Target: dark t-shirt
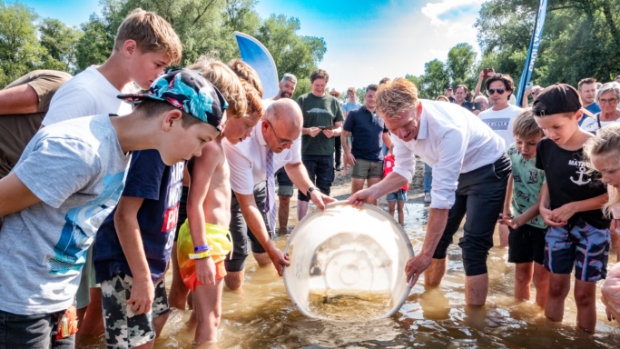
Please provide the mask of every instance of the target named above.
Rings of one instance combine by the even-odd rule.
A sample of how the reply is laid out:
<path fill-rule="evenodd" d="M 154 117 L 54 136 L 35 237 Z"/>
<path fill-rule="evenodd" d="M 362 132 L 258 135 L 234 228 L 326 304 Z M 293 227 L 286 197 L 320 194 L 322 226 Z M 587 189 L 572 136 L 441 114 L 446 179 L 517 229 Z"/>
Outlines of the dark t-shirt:
<path fill-rule="evenodd" d="M 315 97 L 312 93 L 308 93 L 299 97 L 297 101 L 303 113 L 303 128 L 326 126 L 332 126 L 337 122 L 344 120 L 340 104 L 337 99 L 330 95 L 326 95 L 322 97 Z M 313 137 L 305 134 L 302 138 L 302 155 L 313 155 L 330 156 L 334 153 L 335 147 L 335 137 L 327 138 L 322 132 Z"/>
<path fill-rule="evenodd" d="M 545 171 L 552 210 L 571 202 L 580 201 L 588 199 L 607 193 L 606 187 L 599 179 L 596 172 L 592 172 L 590 163 L 583 161 L 583 149 L 572 151 L 562 149 L 550 139 L 545 138 L 537 144 L 536 167 Z M 601 209 L 576 213 L 568 222 L 574 222 L 577 218 L 581 218 L 589 224 L 599 229 L 609 228 L 610 220 L 605 218 Z"/>
<path fill-rule="evenodd" d="M 138 212 L 137 216 L 145 253 L 153 282 L 161 277 L 165 271 L 170 258 L 178 215 L 179 204 L 182 192 L 184 161 L 171 166 L 165 166 L 157 150 L 134 151 L 127 175 L 123 196 L 143 198 L 143 203 Z M 110 279 L 119 272 L 132 276 L 131 272 L 114 226 L 115 208 L 100 227 L 96 236 L 93 258 L 98 283 Z"/>
<path fill-rule="evenodd" d="M 33 88 L 37 95 L 39 100 L 38 108 L 36 113 L 17 115 L 2 115 L 2 107 L 0 107 L 0 179 L 6 176 L 16 164 L 25 148 L 28 143 L 40 127 L 42 121 L 49 107 L 49 104 L 54 94 L 60 86 L 71 78 L 70 74 L 58 71 L 48 70 L 35 70 L 21 77 L 4 88 L 7 89 L 27 84 Z"/>
<path fill-rule="evenodd" d="M 370 161 L 379 161 L 383 160 L 382 147 L 383 143 L 382 138 L 383 133 L 388 132 L 383 120 L 376 113 L 371 113 L 364 105 L 358 109 L 350 111 L 344 124 L 343 129 L 351 133 L 353 139 L 351 152 L 356 159 L 362 159 Z"/>

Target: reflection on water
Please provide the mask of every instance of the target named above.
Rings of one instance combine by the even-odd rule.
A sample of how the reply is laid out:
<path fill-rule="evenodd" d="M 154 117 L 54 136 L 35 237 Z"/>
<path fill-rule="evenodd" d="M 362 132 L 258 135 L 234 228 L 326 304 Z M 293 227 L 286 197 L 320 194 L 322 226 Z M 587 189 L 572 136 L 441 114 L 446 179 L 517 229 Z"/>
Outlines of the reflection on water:
<path fill-rule="evenodd" d="M 554 324 L 547 321 L 539 308 L 532 303 L 518 303 L 513 300 L 514 265 L 506 263 L 506 249 L 493 248 L 489 256 L 490 287 L 487 305 L 481 309 L 471 309 L 465 306 L 464 293 L 464 272 L 458 246 L 454 245 L 449 248 L 448 272 L 439 288 L 425 290 L 421 279 L 412 290 L 406 302 L 397 314 L 390 318 L 369 322 L 346 323 L 309 319 L 299 313 L 289 299 L 282 282 L 273 268 L 258 268 L 252 258 L 248 259 L 244 290 L 234 292 L 226 290 L 223 296 L 223 313 L 218 346 L 222 349 L 233 348 L 405 348 L 420 347 L 433 348 L 620 348 L 620 331 L 615 324 L 607 321 L 600 298 L 600 282 L 597 291 L 597 333 L 591 336 L 575 329 L 576 311 L 572 294 L 567 299 L 564 324 Z M 184 325 L 189 318 L 190 311 L 174 310 L 154 348 L 192 348 L 192 336 Z M 425 235 L 426 211 L 421 204 L 407 204 L 406 229 L 417 253 L 420 249 Z M 105 348 L 103 338 L 96 338 L 89 348 Z M 277 246 L 283 249 L 286 243 L 286 237 L 279 237 Z"/>

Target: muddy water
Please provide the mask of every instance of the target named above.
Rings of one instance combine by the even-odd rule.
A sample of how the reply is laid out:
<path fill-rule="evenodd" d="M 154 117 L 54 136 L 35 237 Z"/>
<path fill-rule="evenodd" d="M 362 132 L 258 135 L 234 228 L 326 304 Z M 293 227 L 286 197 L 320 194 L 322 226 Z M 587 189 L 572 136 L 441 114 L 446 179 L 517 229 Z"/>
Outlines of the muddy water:
<path fill-rule="evenodd" d="M 273 268 L 259 268 L 251 257 L 247 261 L 246 282 L 243 290 L 238 292 L 225 291 L 223 297 L 223 312 L 218 348 L 410 348 L 415 347 L 440 348 L 620 348 L 620 328 L 606 320 L 603 306 L 600 302 L 600 282 L 597 297 L 598 322 L 595 335 L 589 335 L 575 329 L 575 308 L 572 293 L 566 303 L 564 324 L 553 324 L 546 321 L 541 310 L 533 304 L 515 302 L 512 297 L 514 267 L 506 262 L 506 249 L 493 248 L 489 255 L 490 288 L 487 306 L 483 309 L 473 310 L 466 308 L 464 298 L 464 274 L 458 246 L 452 245 L 449 251 L 449 268 L 440 288 L 425 291 L 422 280 L 412 290 L 406 302 L 397 314 L 390 318 L 371 322 L 347 323 L 322 321 L 306 318 L 297 311 L 289 299 L 282 282 Z M 192 336 L 184 325 L 191 312 L 175 310 L 170 317 L 160 339 L 156 341 L 155 348 L 192 348 Z M 420 250 L 424 237 L 427 212 L 421 204 L 407 204 L 406 229 L 416 251 Z M 97 338 L 89 348 L 106 348 L 102 338 Z M 286 237 L 280 237 L 276 244 L 281 248 L 285 247 Z"/>

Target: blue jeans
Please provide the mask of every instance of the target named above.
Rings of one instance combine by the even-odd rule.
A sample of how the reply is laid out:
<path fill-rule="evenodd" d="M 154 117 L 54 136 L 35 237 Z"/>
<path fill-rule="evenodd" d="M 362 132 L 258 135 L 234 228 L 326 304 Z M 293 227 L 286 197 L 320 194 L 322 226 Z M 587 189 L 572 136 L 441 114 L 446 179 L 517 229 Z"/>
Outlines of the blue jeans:
<path fill-rule="evenodd" d="M 424 188 L 424 192 L 427 193 L 431 192 L 432 186 L 432 169 L 429 165 L 425 163 L 424 166 L 424 179 L 423 184 Z"/>

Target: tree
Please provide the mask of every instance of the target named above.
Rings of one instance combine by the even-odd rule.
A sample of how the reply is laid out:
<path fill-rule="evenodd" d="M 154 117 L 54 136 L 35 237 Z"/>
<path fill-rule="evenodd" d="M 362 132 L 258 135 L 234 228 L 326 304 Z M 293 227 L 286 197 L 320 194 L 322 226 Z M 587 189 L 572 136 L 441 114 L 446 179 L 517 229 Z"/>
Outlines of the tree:
<path fill-rule="evenodd" d="M 111 54 L 113 46 L 114 38 L 108 30 L 108 26 L 105 20 L 93 13 L 88 21 L 80 26 L 83 33 L 76 43 L 76 73 L 83 70 L 94 64 L 98 65 L 103 63 Z"/>
<path fill-rule="evenodd" d="M 287 72 L 295 75 L 299 78 L 308 77 L 316 68 L 326 51 L 326 44 L 322 38 L 305 36 L 298 36 L 297 32 L 300 28 L 300 23 L 298 19 L 293 17 L 287 18 L 283 15 L 276 16 L 272 14 L 263 24 L 258 30 L 256 37 L 269 51 L 272 55 L 277 68 L 280 75 Z"/>
<path fill-rule="evenodd" d="M 39 41 L 42 47 L 46 49 L 47 53 L 43 58 L 43 66 L 47 69 L 54 69 L 64 71 L 68 71 L 75 70 L 76 66 L 76 51 L 75 47 L 79 38 L 83 34 L 79 30 L 67 26 L 59 20 L 50 18 L 45 18 L 39 27 L 40 38 Z"/>
<path fill-rule="evenodd" d="M 468 86 L 473 86 L 477 80 L 477 74 L 474 75 L 473 71 L 474 63 L 476 56 L 472 46 L 466 43 L 460 43 L 450 49 L 448 53 L 448 58 L 445 65 L 447 73 L 449 74 L 451 81 L 455 84 L 464 84 Z"/>
<path fill-rule="evenodd" d="M 436 59 L 425 64 L 425 72 L 423 78 L 419 79 L 420 83 L 418 87 L 420 97 L 432 99 L 439 95 L 443 94 L 445 88 L 450 82 L 449 75 L 444 66 L 444 63 Z"/>
<path fill-rule="evenodd" d="M 295 92 L 291 98 L 296 101 L 298 97 L 304 94 L 311 92 L 311 85 L 309 77 L 305 77 L 301 78 L 298 77 L 298 83 L 297 81 Z"/>
<path fill-rule="evenodd" d="M 19 3 L 14 3 L 11 5 L 6 5 L 0 1 L 0 86 L 4 86 L 33 69 L 41 65 L 41 57 L 45 51 L 37 41 L 35 21 L 37 16 L 32 9 Z"/>

